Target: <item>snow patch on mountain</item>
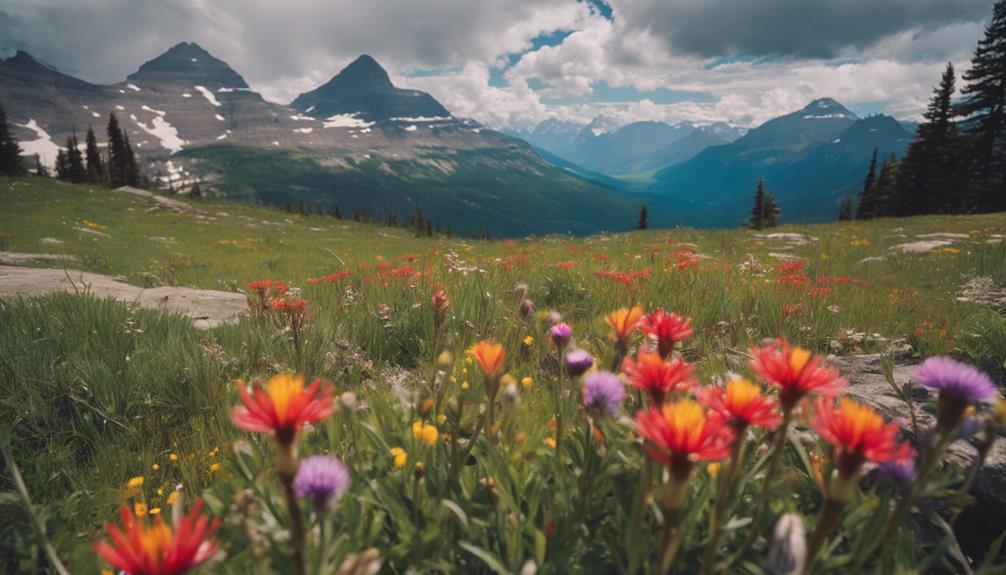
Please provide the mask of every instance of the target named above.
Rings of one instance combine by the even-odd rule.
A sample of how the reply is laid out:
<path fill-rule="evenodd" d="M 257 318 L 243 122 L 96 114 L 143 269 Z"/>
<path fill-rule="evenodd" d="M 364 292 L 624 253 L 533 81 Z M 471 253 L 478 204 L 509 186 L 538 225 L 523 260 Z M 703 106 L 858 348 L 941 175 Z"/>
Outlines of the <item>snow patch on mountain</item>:
<path fill-rule="evenodd" d="M 373 125 L 375 122 L 367 122 L 357 117 L 359 112 L 349 114 L 339 114 L 328 117 L 324 122 L 323 127 L 326 128 L 366 128 Z"/>
<path fill-rule="evenodd" d="M 157 115 L 153 119 L 150 125 L 137 121 L 137 126 L 146 132 L 160 140 L 160 145 L 172 153 L 176 153 L 182 150 L 186 142 L 180 138 L 176 128 L 169 123 L 162 115 Z"/>
<path fill-rule="evenodd" d="M 420 116 L 416 117 L 392 117 L 391 120 L 393 121 L 413 123 L 426 123 L 433 122 L 450 121 L 452 118 L 448 116 L 437 116 L 431 117 Z"/>
<path fill-rule="evenodd" d="M 48 166 L 54 165 L 56 157 L 59 151 L 60 147 L 53 142 L 50 135 L 32 118 L 29 118 L 28 124 L 19 125 L 34 132 L 38 138 L 30 141 L 21 141 L 20 146 L 24 154 L 29 155 L 38 154 L 41 162 Z"/>
<path fill-rule="evenodd" d="M 142 90 L 137 86 L 134 84 L 130 83 L 126 86 L 130 89 L 138 92 Z"/>
<path fill-rule="evenodd" d="M 198 85 L 193 88 L 200 92 L 213 106 L 218 107 L 222 104 L 217 100 L 215 96 L 210 90 L 203 86 L 198 86 Z"/>
<path fill-rule="evenodd" d="M 304 134 L 308 134 L 312 133 L 314 128 L 312 127 L 307 127 L 305 128 L 299 128 L 292 130 L 295 132 Z"/>

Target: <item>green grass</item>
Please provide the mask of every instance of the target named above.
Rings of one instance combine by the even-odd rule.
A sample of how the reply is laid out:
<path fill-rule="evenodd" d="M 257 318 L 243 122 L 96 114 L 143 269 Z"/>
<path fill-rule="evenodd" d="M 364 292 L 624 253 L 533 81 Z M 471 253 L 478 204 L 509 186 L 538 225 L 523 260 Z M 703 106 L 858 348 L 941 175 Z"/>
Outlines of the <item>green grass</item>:
<path fill-rule="evenodd" d="M 555 360 L 545 333 L 544 313 L 557 308 L 576 331 L 577 342 L 607 365 L 613 356 L 601 316 L 636 301 L 648 309 L 664 307 L 694 318 L 696 332 L 683 352 L 705 378 L 745 367 L 737 351 L 779 334 L 819 352 L 878 352 L 902 338 L 921 356 L 951 352 L 973 359 L 1006 357 L 1002 316 L 954 298 L 959 285 L 978 274 L 1006 284 L 1006 244 L 986 242 L 1006 230 L 1005 216 L 934 217 L 778 228 L 817 239 L 792 249 L 749 230 L 657 230 L 575 239 L 546 237 L 505 243 L 417 238 L 402 230 L 212 200 L 192 202 L 196 212 L 151 211 L 152 202 L 100 189 L 29 178 L 0 181 L 0 248 L 9 251 L 69 254 L 78 258 L 67 267 L 122 276 L 141 286 L 171 285 L 236 290 L 257 279 L 281 279 L 298 288 L 312 310 L 300 356 L 280 323 L 250 317 L 206 332 L 194 331 L 184 318 L 140 310 L 118 303 L 71 295 L 0 301 L 0 422 L 10 427 L 14 458 L 45 518 L 54 546 L 75 573 L 99 569 L 89 546 L 118 504 L 127 478 L 145 475 L 144 499 L 160 507 L 177 482 L 206 498 L 214 515 L 223 515 L 243 485 L 270 486 L 268 473 L 246 480 L 233 442 L 249 438 L 229 424 L 228 411 L 237 400 L 233 383 L 293 370 L 332 380 L 338 392 L 355 391 L 364 410 L 335 416 L 305 438 L 302 452 L 332 451 L 347 462 L 355 476 L 353 496 L 344 501 L 338 526 L 346 538 L 338 556 L 376 546 L 392 571 L 485 570 L 485 554 L 515 572 L 530 558 L 546 559 L 547 573 L 566 563 L 602 573 L 624 564 L 625 511 L 643 461 L 620 425 L 606 421 L 605 492 L 585 511 L 594 519 L 588 541 L 573 523 L 560 521 L 553 540 L 544 537 L 547 518 L 574 504 L 569 494 L 555 494 L 553 452 L 546 448 Z M 482 338 L 498 339 L 508 347 L 507 371 L 537 382 L 521 392 L 521 405 L 502 408 L 501 449 L 480 445 L 458 488 L 448 487 L 441 450 L 419 446 L 408 431 L 430 389 L 432 359 L 440 352 L 429 303 L 434 287 L 444 287 L 452 302 L 446 331 L 455 358 L 441 432 L 472 430 L 474 412 L 459 412 L 458 402 L 483 402 L 481 385 L 462 350 Z M 6 474 L 0 476 L 0 559 L 7 572 L 39 571 L 46 565 Z M 970 237 L 939 253 L 891 255 L 883 262 L 861 262 L 921 233 L 964 232 Z M 794 451 L 787 480 L 797 499 L 772 509 L 774 515 L 792 507 L 811 517 L 817 492 Z M 540 313 L 531 324 L 514 321 L 517 284 L 525 284 Z M 595 270 L 626 271 L 652 269 L 632 294 Z M 807 268 L 780 284 L 773 252 L 799 256 Z M 246 572 L 256 560 L 250 550 L 235 545 L 221 572 Z M 410 468 L 397 472 L 386 453 L 389 446 L 404 446 L 410 453 Z M 580 435 L 569 437 L 568 467 L 583 465 Z M 336 285 L 306 281 L 345 269 L 354 275 Z M 683 549 L 683 561 L 694 566 L 702 551 L 699 537 Z M 427 466 L 421 491 L 407 472 L 418 458 Z M 651 524 L 640 546 L 652 554 L 660 531 Z M 240 539 L 240 527 L 227 524 L 220 535 L 226 542 Z M 854 347 L 846 332 L 881 335 Z M 861 510 L 878 505 L 878 493 L 863 491 Z M 568 422 L 579 418 L 574 399 L 561 408 Z M 833 558 L 823 572 L 848 572 L 848 564 Z M 272 549 L 267 562 L 280 571 L 286 558 Z M 697 255 L 697 267 L 675 266 L 691 250 Z M 268 470 L 269 458 L 259 454 L 247 465 Z M 754 256 L 763 271 L 742 271 L 740 266 Z M 268 453 L 268 441 L 253 441 L 252 452 Z M 402 280 L 386 267 L 412 266 Z M 845 529 L 854 534 L 863 526 L 850 516 Z M 837 276 L 852 278 L 856 283 L 824 281 Z M 452 508 L 437 498 L 448 489 Z M 442 542 L 461 541 L 483 552 Z"/>

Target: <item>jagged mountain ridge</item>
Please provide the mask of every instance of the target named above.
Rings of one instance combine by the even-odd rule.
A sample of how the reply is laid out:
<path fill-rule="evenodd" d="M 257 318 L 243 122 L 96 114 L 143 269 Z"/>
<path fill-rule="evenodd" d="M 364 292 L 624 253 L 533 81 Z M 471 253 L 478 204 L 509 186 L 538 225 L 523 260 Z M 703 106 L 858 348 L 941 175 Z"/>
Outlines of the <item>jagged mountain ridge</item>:
<path fill-rule="evenodd" d="M 410 97 L 419 107 L 396 104 L 374 110 L 359 109 L 328 115 L 317 106 L 310 112 L 268 102 L 250 88 L 235 70 L 194 43 L 180 43 L 143 65 L 123 82 L 110 85 L 91 84 L 54 71 L 21 53 L 0 62 L 0 96 L 26 153 L 40 153 L 50 164 L 57 150 L 75 130 L 79 138 L 91 123 L 102 146 L 108 115 L 115 112 L 131 140 L 145 173 L 182 188 L 198 180 L 205 191 L 255 199 L 258 188 L 267 189 L 269 202 L 335 206 L 350 214 L 356 207 L 377 208 L 372 197 L 386 198 L 386 209 L 406 218 L 410 209 L 428 208 L 445 196 L 466 209 L 454 211 L 456 222 L 442 222 L 458 231 L 490 232 L 496 235 L 539 232 L 588 232 L 629 227 L 636 207 L 612 190 L 546 164 L 526 143 L 465 119 L 456 119 L 428 94 L 395 88 L 375 60 L 364 56 L 315 92 L 326 102 L 351 101 L 365 95 Z M 273 180 L 250 182 L 234 171 L 250 156 L 275 168 L 259 175 Z M 592 211 L 627 212 L 625 224 L 593 221 Z M 513 203 L 527 206 L 523 219 L 493 217 Z M 521 172 L 521 190 L 504 189 L 511 172 Z M 226 155 L 211 151 L 225 145 Z M 310 164 L 306 172 L 293 168 Z M 372 116 L 356 112 L 379 112 Z"/>

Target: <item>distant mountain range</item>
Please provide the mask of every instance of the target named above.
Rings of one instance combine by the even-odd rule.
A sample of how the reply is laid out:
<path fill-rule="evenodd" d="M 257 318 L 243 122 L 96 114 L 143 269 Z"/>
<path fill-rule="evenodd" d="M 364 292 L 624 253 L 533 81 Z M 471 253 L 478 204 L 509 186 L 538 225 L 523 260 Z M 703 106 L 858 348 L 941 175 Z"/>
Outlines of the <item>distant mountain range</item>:
<path fill-rule="evenodd" d="M 91 123 L 102 146 L 109 113 L 115 113 L 126 130 L 147 174 L 182 190 L 199 180 L 204 191 L 229 197 L 333 209 L 337 204 L 346 215 L 360 208 L 379 221 L 392 211 L 405 221 L 418 208 L 437 223 L 461 233 L 484 232 L 501 235 L 559 232 L 585 233 L 631 228 L 639 205 L 609 187 L 543 161 L 529 144 L 469 120 L 456 118 L 429 94 L 395 87 L 384 70 L 373 58 L 363 55 L 322 86 L 298 96 L 288 107 L 263 100 L 234 69 L 196 44 L 183 42 L 143 65 L 123 82 L 99 86 L 62 74 L 22 52 L 0 62 L 0 97 L 26 154 L 38 154 L 49 163 L 74 130 L 80 138 Z"/>
<path fill-rule="evenodd" d="M 882 158 L 892 153 L 902 156 L 912 136 L 899 122 L 888 116 L 881 115 L 859 118 L 836 101 L 826 98 L 813 101 L 802 109 L 766 122 L 732 143 L 708 147 L 689 160 L 659 171 L 645 191 L 652 204 L 650 218 L 654 225 L 671 225 L 683 222 L 695 225 L 716 226 L 736 225 L 747 218 L 759 177 L 765 179 L 768 190 L 773 192 L 782 210 L 783 221 L 830 221 L 836 217 L 842 197 L 858 194 L 874 148 Z"/>
<path fill-rule="evenodd" d="M 194 43 L 183 42 L 143 65 L 123 82 L 98 86 L 61 73 L 21 52 L 0 62 L 0 95 L 24 150 L 49 162 L 75 129 L 79 137 L 92 123 L 102 146 L 108 114 L 115 113 L 125 127 L 146 173 L 180 190 L 197 181 L 213 194 L 240 199 L 340 209 L 347 215 L 360 207 L 377 220 L 394 211 L 403 220 L 419 208 L 430 218 L 461 233 L 487 231 L 495 235 L 567 232 L 579 234 L 632 228 L 640 201 L 649 204 L 650 225 L 732 226 L 746 219 L 758 179 L 763 177 L 783 209 L 783 221 L 824 221 L 834 219 L 841 198 L 858 192 L 874 147 L 881 156 L 903 153 L 912 135 L 902 123 L 883 115 L 860 118 L 834 100 L 824 98 L 748 131 L 721 123 L 703 125 L 636 122 L 621 126 L 602 115 L 587 125 L 549 119 L 529 130 L 504 134 L 467 119 L 457 118 L 428 93 L 395 87 L 383 68 L 370 56 L 359 57 L 322 86 L 302 94 L 287 106 L 264 101 L 235 70 Z"/>

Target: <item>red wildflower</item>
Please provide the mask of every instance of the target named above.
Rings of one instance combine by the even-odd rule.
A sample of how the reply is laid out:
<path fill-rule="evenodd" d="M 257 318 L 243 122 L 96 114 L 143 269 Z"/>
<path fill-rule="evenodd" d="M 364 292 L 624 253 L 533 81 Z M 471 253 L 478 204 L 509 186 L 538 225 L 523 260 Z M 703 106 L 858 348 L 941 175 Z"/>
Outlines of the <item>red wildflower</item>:
<path fill-rule="evenodd" d="M 664 361 L 657 353 L 650 351 L 644 347 L 640 347 L 635 360 L 628 356 L 623 360 L 622 371 L 633 386 L 647 392 L 651 396 L 652 405 L 659 406 L 663 404 L 668 394 L 675 392 L 683 392 L 689 389 L 691 383 L 692 367 L 679 357 L 669 361 Z"/>
<path fill-rule="evenodd" d="M 789 343 L 780 339 L 772 344 L 749 350 L 753 358 L 750 364 L 754 372 L 767 383 L 780 388 L 780 399 L 784 412 L 788 412 L 802 397 L 813 392 L 828 396 L 835 396 L 842 392 L 847 384 L 838 371 L 824 364 L 821 357 L 799 347 L 791 347 Z"/>
<path fill-rule="evenodd" d="M 834 461 L 839 472 L 844 478 L 853 477 L 865 460 L 877 463 L 904 460 L 913 457 L 913 450 L 909 445 L 898 441 L 899 425 L 895 422 L 885 423 L 881 415 L 871 408 L 845 396 L 837 404 L 832 398 L 820 397 L 815 404 L 816 419 L 811 424 L 822 438 L 834 447 Z"/>
<path fill-rule="evenodd" d="M 762 394 L 762 390 L 756 385 L 747 380 L 738 378 L 732 380 L 725 386 L 708 386 L 697 389 L 695 393 L 698 399 L 702 404 L 726 418 L 738 431 L 750 425 L 773 429 L 781 423 L 782 419 L 777 410 L 779 402 Z"/>
<path fill-rule="evenodd" d="M 693 332 L 691 320 L 674 313 L 667 314 L 664 309 L 660 309 L 655 312 L 645 316 L 640 324 L 640 330 L 647 334 L 650 338 L 656 341 L 660 357 L 666 359 L 670 354 L 675 344 L 691 336 Z"/>
<path fill-rule="evenodd" d="M 251 396 L 243 386 L 238 387 L 243 404 L 233 407 L 232 420 L 236 426 L 246 431 L 261 433 L 273 433 L 281 444 L 290 445 L 305 423 L 314 423 L 326 418 L 334 412 L 332 393 L 332 386 L 317 379 L 305 390 L 303 377 L 290 375 L 276 375 L 269 380 L 264 391 L 258 386 L 254 387 Z"/>
<path fill-rule="evenodd" d="M 106 526 L 111 543 L 100 540 L 93 545 L 96 553 L 115 568 L 131 575 L 182 575 L 217 552 L 220 546 L 211 540 L 219 524 L 219 518 L 210 522 L 201 512 L 204 503 L 200 500 L 196 502 L 189 514 L 181 519 L 174 529 L 165 523 L 160 515 L 156 516 L 152 526 L 148 526 L 145 519 L 139 521 L 125 505 L 120 507 L 123 529 L 110 522 Z"/>
<path fill-rule="evenodd" d="M 656 460 L 668 463 L 679 479 L 688 475 L 694 461 L 713 461 L 722 459 L 728 455 L 734 435 L 721 416 L 714 412 L 707 413 L 702 406 L 691 400 L 686 399 L 667 403 L 661 407 L 637 412 L 636 423 L 638 433 L 652 444 L 648 450 L 649 455 Z"/>

